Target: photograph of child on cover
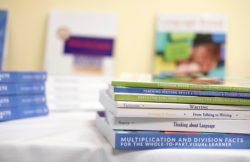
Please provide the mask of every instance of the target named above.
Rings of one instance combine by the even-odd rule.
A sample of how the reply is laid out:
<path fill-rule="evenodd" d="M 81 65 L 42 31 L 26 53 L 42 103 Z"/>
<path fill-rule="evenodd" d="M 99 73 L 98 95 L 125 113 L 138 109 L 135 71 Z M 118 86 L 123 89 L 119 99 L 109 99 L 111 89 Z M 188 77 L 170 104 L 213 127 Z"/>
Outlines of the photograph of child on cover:
<path fill-rule="evenodd" d="M 220 52 L 221 44 L 216 42 L 213 42 L 211 35 L 207 34 L 201 35 L 203 34 L 197 34 L 197 35 L 194 40 L 193 45 L 190 56 L 187 60 L 181 60 L 177 61 L 177 69 L 176 74 L 178 75 L 182 75 L 196 73 L 202 73 L 207 75 L 210 71 L 212 71 L 216 68 L 220 61 Z"/>
<path fill-rule="evenodd" d="M 223 78 L 224 74 L 224 69 L 225 43 L 226 37 L 225 39 L 225 34 L 217 34 L 181 33 L 158 33 L 157 36 L 162 38 L 160 39 L 158 37 L 157 41 L 160 41 L 164 40 L 163 48 L 158 48 L 156 51 L 156 66 L 160 67 L 161 71 L 157 73 L 163 73 L 172 72 L 178 76 L 199 74 L 199 75 L 215 77 L 219 77 Z"/>

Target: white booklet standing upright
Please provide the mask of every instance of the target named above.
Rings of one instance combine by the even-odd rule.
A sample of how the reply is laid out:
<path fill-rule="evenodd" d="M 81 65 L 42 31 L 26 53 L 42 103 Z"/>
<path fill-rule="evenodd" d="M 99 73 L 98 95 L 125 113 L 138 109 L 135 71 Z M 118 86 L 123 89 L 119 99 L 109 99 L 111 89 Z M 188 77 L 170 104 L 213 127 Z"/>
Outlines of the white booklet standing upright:
<path fill-rule="evenodd" d="M 116 18 L 114 14 L 108 13 L 80 12 L 58 11 L 54 11 L 49 14 L 48 30 L 46 43 L 45 58 L 45 69 L 51 74 L 70 74 L 88 72 L 101 74 L 100 73 L 108 72 L 111 73 L 112 69 L 112 59 L 114 52 L 114 47 L 116 31 Z"/>
<path fill-rule="evenodd" d="M 113 69 L 112 65 L 114 53 L 114 48 L 116 32 L 116 15 L 109 13 L 79 12 L 59 11 L 52 11 L 49 15 L 47 39 L 45 52 L 45 61 L 44 68 L 48 71 L 49 75 L 46 90 L 48 103 L 50 110 L 60 111 L 73 110 L 95 110 L 101 108 L 97 98 L 99 90 L 102 86 L 103 78 L 112 76 Z"/>

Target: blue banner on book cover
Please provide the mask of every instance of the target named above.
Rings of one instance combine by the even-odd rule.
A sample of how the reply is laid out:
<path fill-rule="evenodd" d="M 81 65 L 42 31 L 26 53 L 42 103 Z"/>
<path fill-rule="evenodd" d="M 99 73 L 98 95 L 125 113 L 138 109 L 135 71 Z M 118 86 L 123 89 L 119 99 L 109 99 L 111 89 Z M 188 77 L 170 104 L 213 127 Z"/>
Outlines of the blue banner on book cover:
<path fill-rule="evenodd" d="M 101 38 L 87 37 L 75 36 L 71 36 L 65 41 L 64 52 L 66 54 L 77 55 L 81 55 L 100 56 L 98 57 L 107 56 L 112 56 L 113 43 L 113 39 L 109 38 Z"/>
<path fill-rule="evenodd" d="M 0 10 L 0 70 L 4 69 L 3 68 L 3 60 L 5 53 L 4 55 L 5 51 L 6 38 L 7 22 L 7 16 L 8 14 L 6 10 Z"/>
<path fill-rule="evenodd" d="M 240 134 L 206 133 L 197 133 L 173 132 L 169 132 L 147 131 L 115 131 L 115 149 L 123 149 L 127 150 L 134 149 L 165 149 L 169 148 L 176 149 L 250 149 L 250 140 L 249 135 L 244 134 Z"/>

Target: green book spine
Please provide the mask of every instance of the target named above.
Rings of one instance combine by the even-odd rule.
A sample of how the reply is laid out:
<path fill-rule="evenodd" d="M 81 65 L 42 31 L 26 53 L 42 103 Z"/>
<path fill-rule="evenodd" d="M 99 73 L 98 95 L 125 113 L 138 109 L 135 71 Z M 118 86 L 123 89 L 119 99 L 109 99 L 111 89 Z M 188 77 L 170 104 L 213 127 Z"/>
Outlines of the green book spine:
<path fill-rule="evenodd" d="M 204 97 L 184 96 L 177 96 L 157 95 L 152 95 L 128 94 L 121 94 L 118 93 L 114 94 L 114 100 L 119 101 L 127 101 L 146 102 L 159 102 L 178 103 L 197 104 L 207 104 L 226 105 L 239 105 L 250 106 L 250 99 L 237 98 L 233 98 L 215 97 Z"/>
<path fill-rule="evenodd" d="M 250 92 L 250 87 L 233 86 L 225 85 L 217 85 L 199 84 L 183 83 L 157 82 L 140 82 L 122 81 L 112 81 L 112 86 L 132 87 L 149 88 L 176 89 L 196 90 L 213 91 L 235 92 Z"/>

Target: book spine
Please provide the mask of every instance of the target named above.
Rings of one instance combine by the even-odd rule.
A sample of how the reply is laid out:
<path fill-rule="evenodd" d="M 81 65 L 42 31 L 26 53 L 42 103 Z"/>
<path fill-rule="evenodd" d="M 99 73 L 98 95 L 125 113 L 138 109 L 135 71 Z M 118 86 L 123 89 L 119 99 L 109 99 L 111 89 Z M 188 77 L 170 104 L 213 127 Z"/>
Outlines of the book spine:
<path fill-rule="evenodd" d="M 11 120 L 25 118 L 47 115 L 48 113 L 48 109 L 46 105 L 44 104 L 42 105 L 20 107 L 2 108 L 0 110 L 0 122 Z"/>
<path fill-rule="evenodd" d="M 250 98 L 250 93 L 236 92 L 228 92 L 210 91 L 203 91 L 185 90 L 167 89 L 163 89 L 145 88 L 140 88 L 122 87 L 113 87 L 113 92 L 118 93 L 131 93 L 148 94 L 167 95 L 173 95 L 192 96 L 208 96 L 219 97 L 223 97 L 242 98 Z"/>
<path fill-rule="evenodd" d="M 33 94 L 44 94 L 45 92 L 45 84 L 43 83 L 35 83 L 33 84 L 0 84 L 0 95 L 16 95 Z"/>
<path fill-rule="evenodd" d="M 45 82 L 47 78 L 47 73 L 45 72 L 0 72 L 0 83 L 7 83 L 24 82 Z"/>
<path fill-rule="evenodd" d="M 176 131 L 199 132 L 204 132 L 233 133 L 237 133 L 250 134 L 250 120 L 221 120 L 199 119 L 172 119 L 154 118 L 144 118 L 122 117 L 114 117 L 114 115 L 109 112 L 106 112 L 107 119 L 109 123 L 109 125 L 112 129 L 121 130 L 149 130 L 162 131 L 166 130 L 171 131 Z"/>
<path fill-rule="evenodd" d="M 239 106 L 221 105 L 212 105 L 200 104 L 196 104 L 172 103 L 164 103 L 146 102 L 134 102 L 118 101 L 117 103 L 117 107 L 122 108 L 148 108 L 173 109 L 181 109 L 200 110 L 231 110 L 233 111 L 250 110 L 250 106 Z"/>
<path fill-rule="evenodd" d="M 209 104 L 228 105 L 237 105 L 250 106 L 250 99 L 237 98 L 233 98 L 215 97 L 202 97 L 184 96 L 180 96 L 160 95 L 151 95 L 131 94 L 117 93 L 115 94 L 114 95 L 114 99 L 117 101 L 130 101 L 149 102 L 160 102 L 177 103 L 196 104 Z"/>
<path fill-rule="evenodd" d="M 115 148 L 121 150 L 130 150 L 153 149 L 208 149 L 250 149 L 250 135 L 236 134 L 212 134 L 208 133 L 200 134 L 176 134 L 158 133 L 154 132 L 150 133 L 148 132 L 142 133 L 144 132 L 124 133 L 117 133 L 116 131 L 115 138 Z"/>
<path fill-rule="evenodd" d="M 116 117 L 129 117 L 148 118 L 172 118 L 191 119 L 217 119 L 236 120 L 250 120 L 250 111 L 232 111 L 204 110 L 186 110 L 166 109 L 124 109 L 118 108 L 115 114 Z M 108 109 L 108 106 L 104 108 Z"/>
<path fill-rule="evenodd" d="M 45 104 L 46 102 L 46 100 L 45 95 L 22 95 L 18 96 L 0 96 L 0 108 L 11 107 L 26 105 L 34 105 Z"/>
<path fill-rule="evenodd" d="M 243 110 L 244 111 L 246 110 L 250 110 L 250 106 L 241 106 L 221 105 L 216 105 L 198 104 L 194 104 L 174 103 L 167 103 L 147 102 L 141 102 L 121 101 L 115 101 L 110 97 L 106 91 L 101 91 L 100 94 L 99 99 L 100 103 L 105 106 L 105 105 L 111 109 L 124 108 L 129 108 L 131 109 L 135 108 L 154 109 L 179 109 L 198 110 L 224 110 L 239 111 Z"/>
<path fill-rule="evenodd" d="M 196 90 L 211 91 L 215 91 L 232 92 L 250 92 L 250 87 L 242 87 L 238 86 L 238 87 L 233 86 L 215 85 L 196 84 L 185 83 L 161 82 L 138 82 L 120 81 L 112 81 L 111 85 L 113 86 L 130 87 L 149 88 L 154 88 L 171 89 L 175 89 L 192 90 Z"/>

